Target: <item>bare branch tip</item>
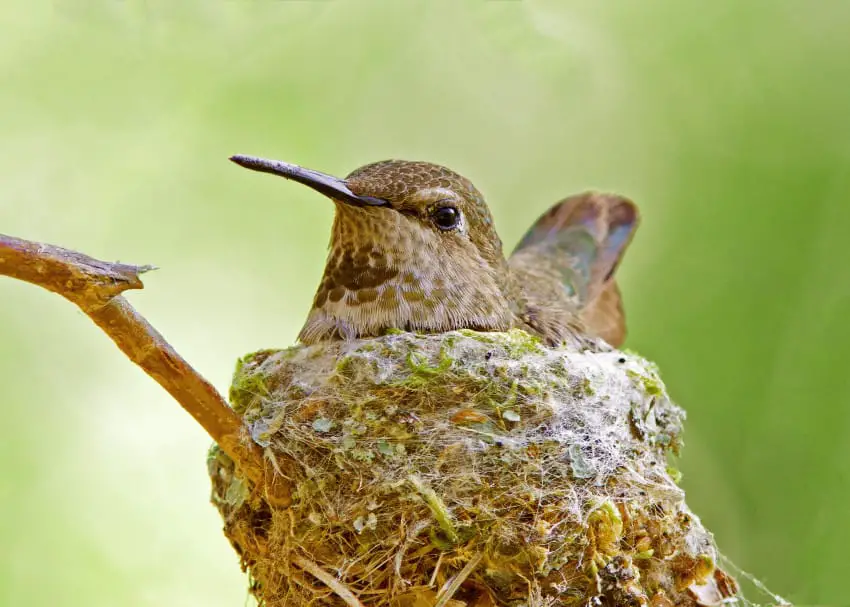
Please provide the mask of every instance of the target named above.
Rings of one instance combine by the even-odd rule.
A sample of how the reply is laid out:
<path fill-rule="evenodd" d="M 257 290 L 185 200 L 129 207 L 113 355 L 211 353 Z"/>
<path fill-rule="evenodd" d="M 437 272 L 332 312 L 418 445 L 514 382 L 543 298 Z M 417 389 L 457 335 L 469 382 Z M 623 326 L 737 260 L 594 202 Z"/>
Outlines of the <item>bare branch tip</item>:
<path fill-rule="evenodd" d="M 124 354 L 169 392 L 178 402 L 236 462 L 248 478 L 261 483 L 264 466 L 262 453 L 254 443 L 243 444 L 239 439 L 243 430 L 241 420 L 215 388 L 175 351 L 171 346 L 121 295 L 126 290 L 144 288 L 140 275 L 158 268 L 152 265 L 137 265 L 103 261 L 69 249 L 0 234 L 0 276 L 7 276 L 33 284 L 60 295 L 76 305 L 110 337 Z M 289 498 L 285 486 L 278 491 L 282 502 Z"/>

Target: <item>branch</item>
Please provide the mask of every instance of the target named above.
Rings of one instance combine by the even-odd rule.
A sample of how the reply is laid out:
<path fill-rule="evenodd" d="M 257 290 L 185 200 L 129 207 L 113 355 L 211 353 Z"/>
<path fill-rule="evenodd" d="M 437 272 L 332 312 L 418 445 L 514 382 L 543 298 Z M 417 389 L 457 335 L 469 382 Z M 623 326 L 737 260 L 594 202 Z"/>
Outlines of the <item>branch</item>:
<path fill-rule="evenodd" d="M 242 441 L 242 422 L 215 388 L 184 360 L 167 342 L 130 304 L 121 294 L 126 290 L 144 288 L 139 275 L 154 268 L 101 261 L 67 249 L 20 239 L 0 234 L 0 274 L 26 281 L 58 294 L 75 304 L 99 326 L 129 358 L 170 393 L 236 463 L 246 477 L 255 482 L 262 480 L 264 465 L 262 452 L 257 445 Z"/>

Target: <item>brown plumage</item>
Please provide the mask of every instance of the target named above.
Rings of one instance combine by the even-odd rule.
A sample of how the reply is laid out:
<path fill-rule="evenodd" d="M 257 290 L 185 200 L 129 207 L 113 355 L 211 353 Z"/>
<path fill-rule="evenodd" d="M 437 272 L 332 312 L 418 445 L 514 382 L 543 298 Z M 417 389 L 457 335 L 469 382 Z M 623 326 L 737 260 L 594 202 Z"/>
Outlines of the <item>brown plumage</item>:
<path fill-rule="evenodd" d="M 344 180 L 286 163 L 236 155 L 231 160 L 248 168 L 280 175 L 312 187 L 335 201 L 336 211 L 325 271 L 299 339 L 305 343 L 379 335 L 392 328 L 435 333 L 461 328 L 500 332 L 516 326 L 541 336 L 550 345 L 568 342 L 586 334 L 598 335 L 617 347 L 626 334 L 619 292 L 612 275 L 638 223 L 637 207 L 629 200 L 615 195 L 587 193 L 562 200 L 537 220 L 507 261 L 489 210 L 481 194 L 469 180 L 444 167 L 425 162 L 392 160 L 369 164 L 354 171 Z"/>

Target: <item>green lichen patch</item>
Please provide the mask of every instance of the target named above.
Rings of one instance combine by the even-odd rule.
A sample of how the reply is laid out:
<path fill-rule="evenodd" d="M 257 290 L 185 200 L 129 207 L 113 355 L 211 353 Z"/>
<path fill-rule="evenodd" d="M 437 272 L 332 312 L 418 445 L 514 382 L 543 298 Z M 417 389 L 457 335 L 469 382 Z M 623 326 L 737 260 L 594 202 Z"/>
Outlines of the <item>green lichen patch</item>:
<path fill-rule="evenodd" d="M 393 332 L 379 338 L 266 351 L 242 359 L 234 377 L 233 403 L 255 441 L 286 466 L 281 470 L 293 489 L 291 505 L 285 510 L 268 505 L 259 491 L 249 495 L 225 457 L 210 458 L 215 500 L 226 522 L 226 532 L 255 581 L 255 594 L 268 605 L 342 605 L 355 595 L 368 606 L 495 605 L 697 605 L 696 592 L 719 588 L 713 540 L 683 503 L 683 493 L 667 471 L 668 456 L 679 449 L 684 413 L 670 401 L 655 368 L 642 358 L 601 347 L 586 350 L 550 349 L 521 331 L 494 333 L 459 331 L 435 336 Z M 330 588 L 317 576 L 315 566 L 335 580 Z M 734 595 L 732 581 L 718 591 L 725 599 Z"/>
<path fill-rule="evenodd" d="M 266 384 L 266 378 L 263 374 L 254 372 L 264 360 L 278 351 L 272 350 L 263 350 L 245 356 L 237 361 L 232 383 L 229 392 L 229 398 L 231 405 L 237 413 L 244 414 L 248 403 L 257 398 L 263 398 L 269 395 L 269 388 Z"/>

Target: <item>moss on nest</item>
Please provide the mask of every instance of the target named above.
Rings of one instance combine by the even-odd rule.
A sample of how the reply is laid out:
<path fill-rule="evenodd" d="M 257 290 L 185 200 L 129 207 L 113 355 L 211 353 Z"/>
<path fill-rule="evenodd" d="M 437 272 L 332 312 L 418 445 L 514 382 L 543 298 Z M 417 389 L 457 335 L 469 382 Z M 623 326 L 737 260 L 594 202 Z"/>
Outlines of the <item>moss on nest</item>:
<path fill-rule="evenodd" d="M 225 521 L 225 531 L 252 577 L 254 594 L 266 605 L 390 605 L 399 607 L 521 605 L 640 605 L 654 606 L 710 604 L 737 595 L 736 583 L 718 568 L 713 539 L 684 503 L 684 495 L 668 471 L 668 455 L 679 450 L 684 412 L 670 401 L 654 365 L 601 344 L 582 352 L 549 349 L 522 331 L 491 333 L 462 331 L 426 336 L 397 332 L 380 338 L 257 352 L 239 361 L 230 396 L 255 441 L 272 454 L 294 491 L 289 507 L 272 506 L 234 474 L 232 462 L 215 448 L 209 458 L 214 500 Z"/>

